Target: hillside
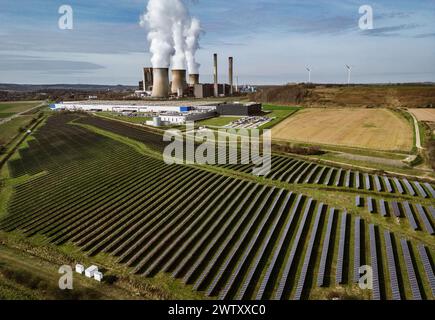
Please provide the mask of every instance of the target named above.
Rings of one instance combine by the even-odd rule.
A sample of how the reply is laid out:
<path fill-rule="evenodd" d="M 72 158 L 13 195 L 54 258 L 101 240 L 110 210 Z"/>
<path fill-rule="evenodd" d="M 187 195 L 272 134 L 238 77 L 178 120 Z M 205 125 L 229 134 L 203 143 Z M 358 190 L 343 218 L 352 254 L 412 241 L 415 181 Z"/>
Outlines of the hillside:
<path fill-rule="evenodd" d="M 328 85 L 290 85 L 278 87 L 263 87 L 256 93 L 249 96 L 251 100 L 265 103 L 296 104 L 302 105 L 308 107 L 404 107 L 412 108 L 431 107 L 435 106 L 435 85 L 414 84 L 410 85 L 360 85 L 352 86 Z"/>

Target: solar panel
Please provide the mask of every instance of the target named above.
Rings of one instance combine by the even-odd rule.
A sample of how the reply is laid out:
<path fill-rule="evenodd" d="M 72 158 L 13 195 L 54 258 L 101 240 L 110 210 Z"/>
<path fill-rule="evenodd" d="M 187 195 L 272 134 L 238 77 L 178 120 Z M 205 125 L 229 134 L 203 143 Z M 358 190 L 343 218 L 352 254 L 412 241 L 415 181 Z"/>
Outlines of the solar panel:
<path fill-rule="evenodd" d="M 332 176 L 335 170 L 331 168 L 330 168 L 325 178 L 324 185 L 328 186 L 329 185 L 331 184 Z"/>
<path fill-rule="evenodd" d="M 415 219 L 410 206 L 408 202 L 406 200 L 403 204 L 404 210 L 405 210 L 405 214 L 407 217 L 413 230 L 418 230 L 418 226 Z"/>
<path fill-rule="evenodd" d="M 396 201 L 395 201 L 391 202 L 391 203 L 393 211 L 393 214 L 398 218 L 402 217 L 401 216 L 401 212 L 398 204 Z"/>
<path fill-rule="evenodd" d="M 354 174 L 355 186 L 356 189 L 360 189 L 361 187 L 360 177 L 360 173 L 359 172 L 355 172 Z"/>
<path fill-rule="evenodd" d="M 292 194 L 290 192 L 285 198 L 278 211 L 270 228 L 267 223 L 263 224 L 257 234 L 261 234 L 263 229 L 267 233 L 265 237 L 261 242 L 259 250 L 255 252 L 256 256 L 249 269 L 247 275 L 235 300 L 241 300 L 245 298 L 245 295 L 249 287 L 252 283 L 252 279 L 258 270 L 261 260 L 267 259 L 265 253 L 267 249 L 271 244 L 271 239 L 277 228 L 283 216 L 285 210 L 291 198 Z M 245 252 L 240 259 L 236 268 L 233 272 L 229 280 L 219 296 L 222 299 L 227 299 L 232 287 L 235 286 L 235 282 L 237 278 L 243 270 L 248 258 L 252 251 L 252 248 L 257 247 L 256 242 L 260 240 L 253 236 L 253 238 L 245 250 Z M 274 208 L 270 208 L 271 213 Z"/>
<path fill-rule="evenodd" d="M 314 184 L 319 184 L 319 183 L 321 180 L 325 171 L 328 168 L 324 167 L 323 167 L 317 177 L 314 182 Z"/>
<path fill-rule="evenodd" d="M 226 273 L 231 262 L 235 257 L 238 251 L 240 251 L 242 245 L 245 240 L 249 237 L 249 233 L 253 230 L 250 229 L 255 227 L 253 222 L 257 219 L 254 219 L 247 227 L 243 232 L 240 237 L 232 248 L 230 252 L 214 277 L 206 291 L 207 296 L 211 296 L 217 288 L 218 284 L 222 279 L 221 279 Z M 269 224 L 271 216 L 284 191 L 283 189 L 280 189 L 278 193 L 274 198 L 272 203 L 264 216 L 259 223 L 260 228 L 251 239 L 251 240 L 248 246 L 248 251 L 253 247 L 264 227 Z M 245 250 L 245 254 L 243 254 L 241 259 L 238 263 L 236 269 L 231 273 L 230 278 L 227 282 L 222 294 L 221 297 L 226 296 L 228 291 L 238 276 L 246 260 L 249 255 Z M 263 208 L 259 208 L 255 215 L 256 218 L 260 218 L 258 214 L 259 210 L 263 211 Z"/>
<path fill-rule="evenodd" d="M 397 190 L 400 194 L 404 194 L 404 191 L 402 185 L 401 185 L 399 180 L 397 178 L 393 178 L 393 180 L 397 189 Z"/>
<path fill-rule="evenodd" d="M 434 230 L 429 219 L 428 218 L 424 209 L 421 204 L 417 204 L 416 207 L 417 207 L 417 211 L 421 219 L 422 220 L 426 230 L 430 235 L 432 235 L 434 234 Z"/>
<path fill-rule="evenodd" d="M 414 180 L 414 184 L 422 197 L 427 198 L 428 198 L 428 195 L 419 182 L 415 181 Z"/>
<path fill-rule="evenodd" d="M 270 264 L 269 265 L 258 291 L 256 299 L 260 300 L 264 299 L 264 294 L 269 283 L 269 279 L 275 268 L 280 255 L 284 250 L 285 252 L 284 243 L 289 235 L 290 230 L 296 215 L 301 211 L 303 203 L 303 195 L 299 195 L 294 205 L 290 214 L 290 218 L 288 220 L 281 235 L 276 248 L 274 252 L 274 255 Z"/>
<path fill-rule="evenodd" d="M 314 225 L 311 232 L 311 236 L 309 242 L 308 247 L 305 252 L 306 252 L 305 257 L 299 279 L 296 289 L 295 293 L 294 300 L 300 300 L 302 295 L 309 266 L 310 266 L 311 257 L 314 245 L 316 238 L 320 220 L 323 210 L 324 205 L 321 203 L 318 208 L 317 214 L 315 220 Z"/>
<path fill-rule="evenodd" d="M 426 249 L 424 245 L 420 244 L 419 246 L 418 244 L 418 249 L 419 253 L 426 275 L 427 278 L 431 288 L 432 294 L 435 298 L 435 278 L 431 263 Z"/>
<path fill-rule="evenodd" d="M 376 189 L 379 192 L 383 191 L 382 190 L 382 186 L 380 181 L 379 176 L 375 175 L 374 178 Z"/>
<path fill-rule="evenodd" d="M 306 178 L 304 182 L 305 183 L 310 183 L 312 178 L 313 178 L 314 175 L 317 171 L 319 167 L 319 165 L 316 165 L 309 173 Z"/>
<path fill-rule="evenodd" d="M 396 264 L 393 247 L 391 238 L 391 234 L 389 231 L 385 231 L 384 234 L 385 241 L 386 245 L 387 259 L 389 274 L 391 288 L 392 296 L 393 300 L 401 300 L 401 295 L 398 281 Z"/>
<path fill-rule="evenodd" d="M 379 202 L 380 212 L 383 217 L 386 217 L 387 216 L 387 212 L 386 201 L 382 199 Z"/>
<path fill-rule="evenodd" d="M 380 300 L 381 298 L 380 287 L 379 278 L 378 261 L 376 245 L 376 240 L 375 227 L 372 223 L 369 226 L 370 248 L 371 262 L 373 281 L 373 291 L 372 296 L 373 300 Z"/>
<path fill-rule="evenodd" d="M 303 232 L 304 231 L 307 218 L 308 215 L 314 202 L 313 199 L 309 199 L 307 204 L 305 208 L 304 214 L 302 218 L 296 235 L 293 241 L 293 245 L 289 256 L 286 261 L 284 270 L 281 277 L 274 299 L 277 300 L 281 300 L 285 296 L 284 291 L 293 263 L 297 249 L 298 249 L 300 240 Z"/>
<path fill-rule="evenodd" d="M 350 187 L 351 179 L 351 171 L 349 171 L 351 170 L 347 171 L 345 178 L 345 187 Z"/>
<path fill-rule="evenodd" d="M 372 189 L 371 185 L 370 176 L 366 173 L 365 175 L 364 173 L 365 179 L 365 186 L 366 190 L 370 190 Z"/>
<path fill-rule="evenodd" d="M 294 182 L 295 184 L 296 182 L 296 184 L 301 182 L 306 173 L 314 167 L 314 164 L 309 164 L 309 165 L 305 167 L 305 169 L 301 171 L 301 172 L 297 177 Z"/>
<path fill-rule="evenodd" d="M 386 176 L 383 177 L 386 189 L 389 193 L 393 193 L 394 191 L 391 185 L 389 178 Z"/>
<path fill-rule="evenodd" d="M 319 269 L 318 273 L 317 284 L 320 287 L 324 285 L 324 281 L 326 266 L 330 244 L 330 241 L 331 235 L 334 219 L 335 213 L 335 209 L 331 207 L 328 221 L 326 233 L 323 244 L 322 252 Z"/>
<path fill-rule="evenodd" d="M 358 217 L 355 219 L 355 223 L 354 244 L 354 282 L 358 284 L 360 277 L 359 273 L 359 269 L 361 266 L 361 239 L 360 235 L 361 231 L 361 219 L 362 218 Z"/>
<path fill-rule="evenodd" d="M 412 196 L 416 196 L 416 193 L 409 182 L 405 177 L 402 181 L 403 181 L 409 194 Z"/>
<path fill-rule="evenodd" d="M 407 241 L 408 240 L 402 239 L 401 242 L 402 249 L 409 280 L 414 300 L 422 300 L 422 298 L 415 271 Z"/>
<path fill-rule="evenodd" d="M 343 169 L 339 169 L 336 176 L 335 186 L 340 186 L 341 184 Z"/>
<path fill-rule="evenodd" d="M 345 246 L 346 233 L 347 219 L 347 212 L 343 212 L 342 214 L 340 232 L 340 236 L 338 254 L 337 262 L 336 275 L 336 284 L 342 284 L 343 282 L 343 266 L 344 262 Z"/>
<path fill-rule="evenodd" d="M 428 183 L 424 183 L 425 188 L 426 187 L 430 194 L 432 198 L 435 198 L 435 191 L 432 186 Z"/>

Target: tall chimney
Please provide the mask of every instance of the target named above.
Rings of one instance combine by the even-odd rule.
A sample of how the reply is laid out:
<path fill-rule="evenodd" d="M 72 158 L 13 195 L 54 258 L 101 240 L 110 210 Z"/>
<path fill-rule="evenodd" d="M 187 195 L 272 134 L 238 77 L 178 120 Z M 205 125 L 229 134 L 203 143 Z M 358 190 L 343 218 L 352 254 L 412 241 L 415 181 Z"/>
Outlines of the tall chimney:
<path fill-rule="evenodd" d="M 189 83 L 192 87 L 193 86 L 197 84 L 199 84 L 199 74 L 190 74 L 189 77 Z"/>
<path fill-rule="evenodd" d="M 183 97 L 185 89 L 187 85 L 186 80 L 186 70 L 179 70 L 176 69 L 172 70 L 172 83 L 171 90 L 172 94 L 176 94 Z"/>
<path fill-rule="evenodd" d="M 215 97 L 218 97 L 219 95 L 218 78 L 218 57 L 216 53 L 214 55 L 214 93 Z"/>
<path fill-rule="evenodd" d="M 229 79 L 230 91 L 230 95 L 233 95 L 233 57 L 229 57 Z"/>
<path fill-rule="evenodd" d="M 167 68 L 154 68 L 153 71 L 153 84 L 152 97 L 157 98 L 168 98 L 169 94 L 169 69 Z"/>

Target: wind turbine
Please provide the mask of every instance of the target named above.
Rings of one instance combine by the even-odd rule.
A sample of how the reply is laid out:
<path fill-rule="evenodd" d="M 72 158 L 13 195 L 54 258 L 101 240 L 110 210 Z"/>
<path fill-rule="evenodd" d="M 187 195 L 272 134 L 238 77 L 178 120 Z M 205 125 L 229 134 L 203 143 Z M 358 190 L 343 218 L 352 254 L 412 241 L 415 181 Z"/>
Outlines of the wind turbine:
<path fill-rule="evenodd" d="M 351 75 L 352 67 L 346 64 L 347 65 L 345 65 L 348 71 L 348 85 L 350 85 L 351 77 Z"/>
<path fill-rule="evenodd" d="M 308 72 L 308 83 L 311 83 L 311 68 L 310 67 L 306 67 L 306 69 Z"/>

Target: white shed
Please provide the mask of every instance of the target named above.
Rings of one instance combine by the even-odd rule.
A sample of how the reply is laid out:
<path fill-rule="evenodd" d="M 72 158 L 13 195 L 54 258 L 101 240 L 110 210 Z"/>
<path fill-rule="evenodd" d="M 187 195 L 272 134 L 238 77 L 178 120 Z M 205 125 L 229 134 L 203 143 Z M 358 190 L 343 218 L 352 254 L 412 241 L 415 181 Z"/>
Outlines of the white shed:
<path fill-rule="evenodd" d="M 95 272 L 98 272 L 98 267 L 94 265 L 91 266 L 85 270 L 85 276 L 89 278 L 92 278 L 94 276 Z"/>
<path fill-rule="evenodd" d="M 94 279 L 97 281 L 101 282 L 103 278 L 103 273 L 102 273 L 98 271 L 94 273 Z"/>
<path fill-rule="evenodd" d="M 83 273 L 85 269 L 84 266 L 80 264 L 76 264 L 75 269 L 76 272 L 80 274 L 84 274 Z"/>

